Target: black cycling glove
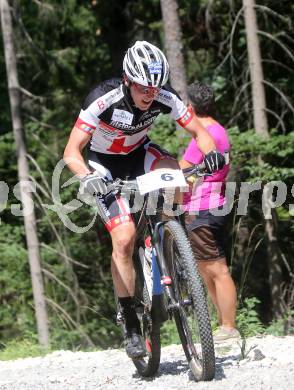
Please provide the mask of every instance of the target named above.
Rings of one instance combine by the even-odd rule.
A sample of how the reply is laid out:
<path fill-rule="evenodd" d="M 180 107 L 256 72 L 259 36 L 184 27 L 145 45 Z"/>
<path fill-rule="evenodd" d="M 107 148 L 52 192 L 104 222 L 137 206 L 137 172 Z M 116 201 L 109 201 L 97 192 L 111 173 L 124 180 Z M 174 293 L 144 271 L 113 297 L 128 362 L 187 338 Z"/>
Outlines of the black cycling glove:
<path fill-rule="evenodd" d="M 205 165 L 207 170 L 209 173 L 213 173 L 213 172 L 223 168 L 225 164 L 225 159 L 223 155 L 223 154 L 214 150 L 205 155 L 204 160 Z"/>
<path fill-rule="evenodd" d="M 106 182 L 104 178 L 94 173 L 92 173 L 85 176 L 81 179 L 82 189 L 85 191 L 83 192 L 87 192 L 91 195 L 96 195 L 100 194 L 104 195 L 108 193 Z"/>

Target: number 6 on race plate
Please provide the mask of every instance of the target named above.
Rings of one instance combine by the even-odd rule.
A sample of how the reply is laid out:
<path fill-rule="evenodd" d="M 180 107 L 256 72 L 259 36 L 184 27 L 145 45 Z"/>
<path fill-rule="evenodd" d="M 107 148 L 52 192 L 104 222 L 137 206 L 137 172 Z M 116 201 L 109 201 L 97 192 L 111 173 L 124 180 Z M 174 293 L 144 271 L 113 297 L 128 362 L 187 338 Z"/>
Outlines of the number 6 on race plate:
<path fill-rule="evenodd" d="M 145 174 L 137 177 L 137 181 L 140 194 L 143 195 L 149 192 L 157 190 L 161 188 L 174 187 L 182 187 L 187 188 L 187 184 L 184 176 L 182 170 L 178 170 L 163 168 L 165 169 L 159 169 Z"/>

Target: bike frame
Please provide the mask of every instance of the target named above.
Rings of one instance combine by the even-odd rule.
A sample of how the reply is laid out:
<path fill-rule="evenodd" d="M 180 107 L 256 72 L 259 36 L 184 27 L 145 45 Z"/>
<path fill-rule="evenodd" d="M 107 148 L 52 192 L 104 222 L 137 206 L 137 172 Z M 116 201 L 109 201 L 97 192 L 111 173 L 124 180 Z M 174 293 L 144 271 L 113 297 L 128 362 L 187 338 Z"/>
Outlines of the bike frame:
<path fill-rule="evenodd" d="M 167 266 L 166 266 L 164 257 L 162 253 L 162 236 L 161 229 L 167 221 L 162 221 L 156 222 L 156 216 L 150 216 L 146 214 L 148 195 L 147 195 L 144 200 L 143 206 L 140 213 L 136 226 L 139 231 L 144 231 L 145 226 L 147 226 L 151 238 L 152 248 L 152 282 L 153 280 L 152 289 L 152 306 L 155 311 L 160 310 L 164 310 L 163 316 L 167 317 L 171 317 L 173 310 L 176 310 L 180 307 L 174 298 L 172 288 L 170 287 L 172 283 Z M 163 295 L 164 293 L 167 297 L 168 305 L 165 307 L 162 306 L 158 308 L 156 306 L 157 301 L 155 297 Z M 160 191 L 159 197 L 163 197 L 163 191 Z"/>

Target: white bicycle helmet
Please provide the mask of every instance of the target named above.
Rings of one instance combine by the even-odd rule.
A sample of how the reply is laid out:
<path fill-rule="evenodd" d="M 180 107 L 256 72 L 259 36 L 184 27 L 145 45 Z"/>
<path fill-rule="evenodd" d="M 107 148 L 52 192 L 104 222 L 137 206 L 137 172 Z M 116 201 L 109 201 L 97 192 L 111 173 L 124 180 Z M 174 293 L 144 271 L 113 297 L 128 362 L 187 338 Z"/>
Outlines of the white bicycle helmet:
<path fill-rule="evenodd" d="M 127 50 L 123 62 L 123 70 L 130 81 L 146 86 L 157 87 L 161 87 L 167 82 L 169 74 L 169 66 L 166 58 L 162 51 L 155 46 L 145 41 L 137 41 L 134 45 Z"/>

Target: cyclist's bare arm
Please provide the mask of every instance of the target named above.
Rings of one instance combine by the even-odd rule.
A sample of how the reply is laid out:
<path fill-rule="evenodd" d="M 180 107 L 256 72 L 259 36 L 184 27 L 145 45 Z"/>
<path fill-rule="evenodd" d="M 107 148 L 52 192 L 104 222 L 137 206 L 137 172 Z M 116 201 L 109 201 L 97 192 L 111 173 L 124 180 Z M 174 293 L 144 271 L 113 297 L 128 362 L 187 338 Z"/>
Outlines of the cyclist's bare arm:
<path fill-rule="evenodd" d="M 214 141 L 210 134 L 207 131 L 202 125 L 194 114 L 193 117 L 189 123 L 184 127 L 195 139 L 199 148 L 204 155 L 208 154 L 211 150 L 216 150 L 216 146 Z"/>
<path fill-rule="evenodd" d="M 86 133 L 75 127 L 74 127 L 71 132 L 68 142 L 65 148 L 63 158 L 65 162 L 73 173 L 80 176 L 84 176 L 91 172 L 87 166 L 82 155 L 82 152 L 84 148 L 89 141 L 92 135 Z"/>
<path fill-rule="evenodd" d="M 189 162 L 183 159 L 182 158 L 179 162 L 180 168 L 183 169 L 192 167 L 194 164 L 192 164 Z"/>

